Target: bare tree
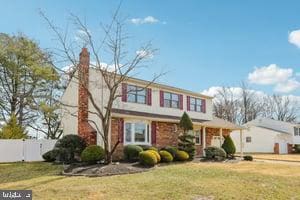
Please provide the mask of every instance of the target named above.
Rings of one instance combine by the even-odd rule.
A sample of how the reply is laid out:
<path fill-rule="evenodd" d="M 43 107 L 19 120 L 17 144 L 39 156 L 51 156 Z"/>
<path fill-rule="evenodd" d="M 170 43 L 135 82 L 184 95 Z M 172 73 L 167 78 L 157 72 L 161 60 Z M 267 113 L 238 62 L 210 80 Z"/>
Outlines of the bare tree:
<path fill-rule="evenodd" d="M 272 96 L 266 97 L 264 100 L 264 111 L 263 116 L 271 118 L 277 120 L 289 122 L 296 122 L 298 116 L 296 115 L 300 112 L 300 108 L 299 103 L 298 103 L 287 96 L 274 95 Z"/>
<path fill-rule="evenodd" d="M 222 87 L 222 89 L 218 90 L 218 91 L 215 97 L 213 107 L 213 112 L 215 116 L 229 121 L 235 123 L 237 122 L 238 115 L 238 111 L 237 106 L 238 106 L 238 102 L 235 97 L 233 91 L 228 87 Z"/>
<path fill-rule="evenodd" d="M 239 120 L 241 124 L 247 123 L 249 121 L 253 120 L 259 116 L 262 111 L 262 104 L 260 99 L 255 92 L 255 91 L 249 89 L 248 85 L 243 82 L 242 81 L 241 88 L 241 93 L 239 98 L 238 96 L 240 115 Z"/>
<path fill-rule="evenodd" d="M 252 90 L 243 82 L 242 85 L 236 92 L 233 87 L 223 87 L 219 90 L 215 96 L 213 103 L 213 109 L 214 115 L 223 119 L 236 123 L 243 124 L 255 119 L 258 117 L 264 117 L 282 121 L 292 122 L 296 122 L 300 109 L 299 103 L 298 103 L 287 96 L 271 95 L 273 96 L 263 95 L 259 95 L 256 91 Z"/>
<path fill-rule="evenodd" d="M 85 87 L 86 92 L 95 112 L 89 110 L 89 112 L 97 116 L 97 118 L 102 122 L 100 128 L 95 121 L 89 121 L 96 126 L 97 131 L 104 143 L 104 148 L 106 155 L 106 163 L 111 163 L 113 154 L 120 141 L 110 145 L 109 136 L 110 125 L 113 104 L 116 99 L 122 96 L 117 92 L 122 82 L 129 80 L 131 77 L 135 76 L 138 70 L 146 67 L 148 58 L 152 56 L 157 49 L 153 49 L 150 42 L 143 45 L 131 54 L 126 47 L 126 43 L 129 38 L 124 32 L 125 21 L 120 18 L 118 14 L 120 7 L 120 5 L 113 15 L 111 22 L 107 26 L 101 25 L 104 35 L 102 39 L 95 39 L 85 21 L 81 20 L 78 16 L 71 14 L 71 20 L 75 26 L 75 30 L 80 31 L 79 37 L 84 46 L 90 49 L 90 55 L 94 62 L 91 62 L 91 66 L 99 73 L 102 75 L 105 87 L 107 89 L 108 93 L 107 101 L 104 106 L 100 105 L 96 100 L 93 94 L 86 85 L 88 84 L 81 84 L 82 87 Z M 66 33 L 62 33 L 46 16 L 42 11 L 41 16 L 45 19 L 51 29 L 56 35 L 57 40 L 61 47 L 58 51 L 57 55 L 72 64 L 76 68 L 79 62 L 75 55 L 76 55 L 76 41 L 69 41 Z M 149 86 L 165 73 L 154 74 L 153 80 L 149 81 L 145 88 L 149 87 Z M 111 62 L 107 65 L 103 64 L 103 57 L 110 57 Z M 84 78 L 72 73 L 73 79 L 84 81 Z"/>

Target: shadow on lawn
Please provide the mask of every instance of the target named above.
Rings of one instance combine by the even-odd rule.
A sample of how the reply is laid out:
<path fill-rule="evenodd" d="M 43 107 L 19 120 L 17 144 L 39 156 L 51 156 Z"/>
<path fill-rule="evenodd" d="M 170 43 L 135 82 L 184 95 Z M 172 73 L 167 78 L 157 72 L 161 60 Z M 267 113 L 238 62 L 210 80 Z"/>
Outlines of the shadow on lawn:
<path fill-rule="evenodd" d="M 12 163 L 0 164 L 0 176 L 1 184 L 8 183 L 36 178 L 44 176 L 51 176 L 60 175 L 62 170 L 62 165 L 54 165 L 50 163 L 40 162 L 32 162 L 30 163 L 18 162 L 16 163 Z"/>

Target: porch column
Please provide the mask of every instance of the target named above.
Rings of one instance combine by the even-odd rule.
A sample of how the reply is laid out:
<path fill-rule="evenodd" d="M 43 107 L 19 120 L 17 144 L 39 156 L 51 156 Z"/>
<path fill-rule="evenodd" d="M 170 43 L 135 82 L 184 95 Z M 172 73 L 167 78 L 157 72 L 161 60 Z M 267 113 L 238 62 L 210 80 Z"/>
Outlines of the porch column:
<path fill-rule="evenodd" d="M 219 132 L 220 134 L 220 148 L 222 146 L 222 142 L 223 134 L 223 129 L 221 127 Z"/>
<path fill-rule="evenodd" d="M 203 146 L 202 144 L 203 148 L 203 156 L 205 156 L 205 151 L 204 150 L 206 147 L 206 127 L 203 127 L 203 134 L 202 132 L 203 136 L 202 138 L 203 142 L 202 140 L 203 144 Z"/>
<path fill-rule="evenodd" d="M 240 147 L 241 161 L 243 158 L 243 132 L 241 128 L 240 130 Z"/>

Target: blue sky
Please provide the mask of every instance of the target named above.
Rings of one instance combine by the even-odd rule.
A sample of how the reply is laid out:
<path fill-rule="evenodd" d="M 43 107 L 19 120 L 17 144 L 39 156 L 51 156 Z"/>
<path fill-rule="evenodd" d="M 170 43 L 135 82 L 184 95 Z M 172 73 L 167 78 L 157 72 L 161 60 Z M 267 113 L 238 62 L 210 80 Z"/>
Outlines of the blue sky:
<path fill-rule="evenodd" d="M 129 47 L 134 48 L 147 41 L 152 40 L 154 47 L 159 49 L 152 59 L 149 68 L 150 72 L 170 71 L 159 81 L 175 86 L 196 91 L 202 91 L 214 86 L 239 86 L 241 81 L 246 81 L 252 89 L 263 91 L 270 94 L 275 92 L 286 95 L 300 95 L 300 1 L 287 1 L 227 1 L 173 1 L 169 0 L 155 1 L 128 0 L 122 2 L 121 14 L 128 17 L 126 31 L 132 36 Z M 56 45 L 53 41 L 54 36 L 38 13 L 39 8 L 43 10 L 58 26 L 63 27 L 68 23 L 68 14 L 71 12 L 86 19 L 92 33 L 99 29 L 99 22 L 108 23 L 111 15 L 118 5 L 118 1 L 28 1 L 0 1 L 0 32 L 11 33 L 21 32 L 38 41 L 43 48 L 52 48 Z M 150 73 L 139 73 L 140 78 L 151 79 Z"/>

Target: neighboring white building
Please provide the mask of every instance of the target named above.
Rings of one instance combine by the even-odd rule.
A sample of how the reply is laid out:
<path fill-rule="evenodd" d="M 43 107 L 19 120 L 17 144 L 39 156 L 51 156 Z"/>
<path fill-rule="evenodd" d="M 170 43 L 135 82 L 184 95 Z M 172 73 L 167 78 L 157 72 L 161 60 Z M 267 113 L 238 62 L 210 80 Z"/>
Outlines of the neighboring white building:
<path fill-rule="evenodd" d="M 243 125 L 247 128 L 243 132 L 243 136 L 242 140 L 243 148 L 244 152 L 259 153 L 271 153 L 284 154 L 291 153 L 293 145 L 300 144 L 300 125 L 286 122 L 279 121 L 271 119 L 263 118 L 258 118 Z M 240 139 L 239 134 L 230 134 L 238 150 L 240 149 Z"/>

